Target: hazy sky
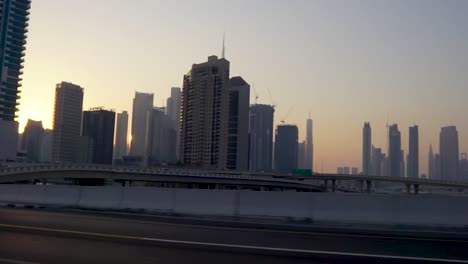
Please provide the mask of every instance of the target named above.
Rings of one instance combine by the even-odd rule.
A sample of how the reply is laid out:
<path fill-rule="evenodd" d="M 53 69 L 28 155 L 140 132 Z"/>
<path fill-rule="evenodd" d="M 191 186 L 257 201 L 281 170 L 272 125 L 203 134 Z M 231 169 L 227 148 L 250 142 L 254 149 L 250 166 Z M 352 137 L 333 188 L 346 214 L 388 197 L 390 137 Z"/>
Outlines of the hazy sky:
<path fill-rule="evenodd" d="M 231 1 L 209 0 L 198 1 L 116 0 L 33 0 L 31 12 L 19 116 L 21 131 L 28 118 L 42 120 L 46 128 L 52 128 L 55 83 L 69 81 L 85 87 L 84 108 L 103 106 L 119 111 L 131 109 L 134 91 L 155 92 L 155 105 L 161 106 L 170 93 L 170 87 L 182 85 L 183 75 L 188 72 L 192 64 L 203 62 L 210 54 L 220 55 L 223 31 L 226 32 L 227 59 L 231 61 L 231 76 L 240 75 L 256 88 L 260 103 L 276 104 L 276 124 L 292 109 L 285 122 L 299 125 L 301 141 L 305 136 L 305 124 L 309 111 L 314 121 L 315 168 L 321 172 L 322 162 L 325 171 L 333 172 L 341 165 L 361 167 L 362 126 L 365 121 L 371 122 L 374 145 L 386 148 L 386 121 L 399 124 L 402 131 L 402 142 L 406 155 L 408 147 L 408 126 L 416 124 L 420 125 L 420 150 L 421 172 L 427 172 L 427 148 L 431 142 L 437 152 L 440 126 L 457 125 L 460 137 L 460 151 L 468 151 L 468 1 L 392 0 L 385 1 L 371 0 L 367 1 L 253 0 Z"/>

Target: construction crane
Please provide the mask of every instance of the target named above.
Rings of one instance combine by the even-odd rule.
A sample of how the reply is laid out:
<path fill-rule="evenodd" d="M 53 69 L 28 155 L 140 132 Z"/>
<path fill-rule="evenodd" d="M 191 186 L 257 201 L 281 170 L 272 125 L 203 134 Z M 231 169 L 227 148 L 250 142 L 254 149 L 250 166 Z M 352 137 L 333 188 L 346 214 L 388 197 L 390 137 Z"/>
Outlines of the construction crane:
<path fill-rule="evenodd" d="M 255 88 L 255 86 L 252 82 L 252 87 L 254 92 L 255 100 L 255 104 L 257 104 L 257 101 L 259 97 Z"/>
<path fill-rule="evenodd" d="M 285 124 L 285 121 L 291 112 L 293 108 L 293 106 L 291 106 L 286 114 L 281 120 L 280 122 L 283 124 Z"/>
<path fill-rule="evenodd" d="M 276 104 L 274 103 L 270 88 L 268 87 L 267 86 L 268 90 L 268 91 L 271 103 L 273 108 L 277 107 L 276 106 Z"/>

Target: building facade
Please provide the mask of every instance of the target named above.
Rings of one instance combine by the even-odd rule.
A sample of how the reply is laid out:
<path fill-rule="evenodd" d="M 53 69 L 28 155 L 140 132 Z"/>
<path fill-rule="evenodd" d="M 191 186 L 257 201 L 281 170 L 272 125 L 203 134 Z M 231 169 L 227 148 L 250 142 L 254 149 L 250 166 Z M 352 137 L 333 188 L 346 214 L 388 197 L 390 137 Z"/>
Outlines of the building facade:
<path fill-rule="evenodd" d="M 151 167 L 153 165 L 170 164 L 175 164 L 177 161 L 176 151 L 177 135 L 177 130 L 175 125 L 176 121 L 171 119 L 171 117 L 165 114 L 163 110 L 158 108 L 154 108 L 151 112 L 149 125 L 147 157 L 148 157 L 148 163 Z"/>
<path fill-rule="evenodd" d="M 44 129 L 42 125 L 42 121 L 36 121 L 29 119 L 28 120 L 24 130 L 22 138 L 22 150 L 25 150 L 27 154 L 27 158 L 29 161 L 38 162 L 40 158 L 40 142 L 42 137 L 44 133 Z"/>
<path fill-rule="evenodd" d="M 398 124 L 394 124 L 389 127 L 389 152 L 388 150 L 389 156 L 389 176 L 394 177 L 402 177 L 402 168 L 403 160 L 401 146 L 401 134 L 398 128 Z"/>
<path fill-rule="evenodd" d="M 371 154 L 372 148 L 371 150 L 372 145 L 371 140 L 371 128 L 370 123 L 366 122 L 364 125 L 363 130 L 363 140 L 362 161 L 362 171 L 364 175 L 371 175 L 372 173 L 371 158 Z"/>
<path fill-rule="evenodd" d="M 409 149 L 407 163 L 407 177 L 410 178 L 419 178 L 419 133 L 418 126 L 414 126 L 409 128 Z"/>
<path fill-rule="evenodd" d="M 273 134 L 274 114 L 275 110 L 272 105 L 256 104 L 251 106 L 250 107 L 250 120 L 249 135 L 250 139 L 249 162 L 249 169 L 252 171 L 271 171 L 273 168 L 272 162 L 273 148 Z"/>
<path fill-rule="evenodd" d="M 236 77 L 231 78 L 231 82 L 229 98 L 229 123 L 227 155 L 227 169 L 241 171 L 247 171 L 249 167 L 249 116 L 250 94 L 250 85 L 241 77 Z"/>
<path fill-rule="evenodd" d="M 180 122 L 181 114 L 180 116 L 181 110 L 181 99 L 182 95 L 181 88 L 177 87 L 172 87 L 171 90 L 171 95 L 167 100 L 166 110 L 166 114 L 175 126 L 174 128 L 176 131 L 176 156 L 178 160 L 180 156 Z"/>
<path fill-rule="evenodd" d="M 304 160 L 304 164 L 303 168 L 313 170 L 313 160 L 314 156 L 313 155 L 314 148 L 313 147 L 313 120 L 309 117 L 306 122 L 306 136 Z"/>
<path fill-rule="evenodd" d="M 181 113 L 180 150 L 181 161 L 184 165 L 195 166 L 206 168 L 223 169 L 226 167 L 229 120 L 230 68 L 230 62 L 223 58 L 219 59 L 217 56 L 210 56 L 207 62 L 193 65 L 191 70 L 184 77 L 184 84 L 183 84 Z"/>
<path fill-rule="evenodd" d="M 440 159 L 440 165 L 441 179 L 448 181 L 458 181 L 459 159 L 459 149 L 458 132 L 455 126 L 449 126 L 441 128 L 440 137 L 440 145 L 439 149 Z"/>
<path fill-rule="evenodd" d="M 15 160 L 17 153 L 18 131 L 18 123 L 16 122 L 18 102 L 21 84 L 21 79 L 25 52 L 30 5 L 31 0 L 4 0 L 0 2 L 0 147 L 0 160 Z"/>
<path fill-rule="evenodd" d="M 297 158 L 298 156 L 297 168 L 300 169 L 304 169 L 305 167 L 306 145 L 306 141 L 304 141 L 299 143 L 298 144 L 298 151 Z"/>
<path fill-rule="evenodd" d="M 371 169 L 372 173 L 370 173 L 374 176 L 383 176 L 383 167 L 385 158 L 385 154 L 383 153 L 381 148 L 376 148 L 373 146 L 372 145 Z"/>
<path fill-rule="evenodd" d="M 62 82 L 56 85 L 54 109 L 53 130 L 53 148 L 52 155 L 53 161 L 62 162 L 76 162 L 77 149 L 79 145 L 79 140 L 81 129 L 83 99 L 84 91 L 80 86 L 66 82 Z"/>
<path fill-rule="evenodd" d="M 112 164 L 113 158 L 114 129 L 115 127 L 115 112 L 110 110 L 106 110 L 102 108 L 94 108 L 83 112 L 82 132 L 82 136 L 91 138 L 93 142 L 93 146 L 92 163 L 99 164 Z"/>
<path fill-rule="evenodd" d="M 147 142 L 148 122 L 150 113 L 153 108 L 154 98 L 154 94 L 136 92 L 133 100 L 132 121 L 131 135 L 130 156 L 138 156 L 145 157 L 146 151 Z"/>
<path fill-rule="evenodd" d="M 279 125 L 277 128 L 275 138 L 275 153 L 274 157 L 275 161 L 275 170 L 282 173 L 290 173 L 297 168 L 298 152 L 298 130 L 297 126 L 293 125 Z"/>
<path fill-rule="evenodd" d="M 121 112 L 123 113 L 117 113 L 116 122 L 115 136 L 114 151 L 113 159 L 115 160 L 118 159 L 122 159 L 122 157 L 127 155 L 128 153 L 128 112 L 126 111 Z"/>

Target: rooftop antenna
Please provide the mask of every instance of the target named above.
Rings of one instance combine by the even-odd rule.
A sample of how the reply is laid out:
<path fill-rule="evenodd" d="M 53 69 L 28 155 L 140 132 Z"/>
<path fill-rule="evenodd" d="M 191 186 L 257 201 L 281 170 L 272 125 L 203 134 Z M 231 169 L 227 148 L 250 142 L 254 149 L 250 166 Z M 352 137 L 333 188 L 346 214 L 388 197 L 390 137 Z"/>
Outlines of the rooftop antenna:
<path fill-rule="evenodd" d="M 225 59 L 225 32 L 223 32 L 223 36 L 222 51 L 222 58 Z"/>
<path fill-rule="evenodd" d="M 267 87 L 270 98 L 271 103 L 273 108 L 277 107 L 276 106 L 276 104 L 274 103 L 270 88 L 268 87 Z"/>

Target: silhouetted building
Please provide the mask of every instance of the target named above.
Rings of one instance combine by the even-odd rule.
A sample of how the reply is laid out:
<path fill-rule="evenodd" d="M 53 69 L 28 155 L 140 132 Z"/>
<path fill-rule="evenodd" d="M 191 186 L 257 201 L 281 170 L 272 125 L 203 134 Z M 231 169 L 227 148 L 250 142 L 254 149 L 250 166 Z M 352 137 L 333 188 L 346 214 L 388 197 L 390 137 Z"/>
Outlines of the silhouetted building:
<path fill-rule="evenodd" d="M 298 161 L 297 168 L 304 169 L 305 169 L 305 163 L 306 145 L 306 141 L 302 141 L 304 142 L 298 143 Z"/>
<path fill-rule="evenodd" d="M 113 156 L 114 131 L 115 125 L 115 111 L 106 110 L 101 108 L 93 108 L 88 111 L 83 111 L 82 136 L 91 138 L 93 146 L 92 163 L 99 164 L 112 164 Z"/>
<path fill-rule="evenodd" d="M 147 142 L 148 122 L 150 113 L 153 108 L 154 94 L 143 93 L 135 92 L 135 96 L 133 100 L 132 122 L 131 135 L 130 156 L 138 156 L 145 157 Z"/>
<path fill-rule="evenodd" d="M 250 105 L 250 129 L 249 133 L 250 139 L 249 162 L 249 166 L 251 171 L 271 171 L 273 167 L 272 165 L 273 145 L 273 132 L 274 114 L 275 110 L 273 106 L 260 104 Z"/>
<path fill-rule="evenodd" d="M 181 88 L 177 87 L 172 87 L 171 90 L 171 96 L 167 100 L 166 114 L 169 116 L 170 120 L 174 121 L 173 124 L 175 125 L 174 129 L 176 129 L 177 138 L 176 141 L 176 156 L 178 160 L 180 156 L 180 127 L 181 99 L 182 95 Z"/>
<path fill-rule="evenodd" d="M 298 130 L 297 126 L 293 125 L 279 125 L 277 128 L 275 138 L 275 170 L 282 173 L 291 173 L 293 169 L 297 168 L 298 141 Z"/>
<path fill-rule="evenodd" d="M 309 115 L 309 117 L 306 123 L 306 138 L 304 167 L 306 169 L 313 169 L 313 122 Z"/>
<path fill-rule="evenodd" d="M 83 88 L 75 84 L 64 82 L 62 82 L 56 85 L 53 127 L 53 161 L 64 162 L 73 162 L 77 161 L 77 151 L 81 129 L 83 98 Z"/>
<path fill-rule="evenodd" d="M 53 130 L 47 129 L 46 129 L 42 135 L 39 146 L 39 162 L 50 162 L 54 159 L 52 159 L 52 154 L 53 134 Z"/>
<path fill-rule="evenodd" d="M 372 169 L 371 162 L 371 145 L 372 147 L 371 138 L 371 130 L 370 123 L 366 122 L 364 125 L 363 130 L 363 140 L 362 161 L 362 171 L 364 175 L 371 175 L 372 172 L 371 167 Z"/>
<path fill-rule="evenodd" d="M 229 124 L 227 156 L 227 168 L 232 170 L 247 171 L 249 166 L 249 115 L 250 93 L 250 85 L 241 77 L 234 77 L 230 79 L 231 83 L 229 98 Z"/>
<path fill-rule="evenodd" d="M 123 111 L 122 113 L 117 113 L 116 127 L 115 132 L 115 139 L 114 152 L 113 159 L 122 159 L 122 157 L 127 155 L 128 154 L 127 150 L 128 142 L 128 115 L 127 111 Z"/>
<path fill-rule="evenodd" d="M 435 179 L 438 180 L 442 180 L 441 161 L 441 159 L 440 154 L 435 154 L 434 157 L 434 161 L 435 175 Z"/>
<path fill-rule="evenodd" d="M 27 155 L 27 159 L 30 161 L 38 162 L 40 157 L 40 141 L 44 133 L 44 129 L 42 125 L 42 121 L 36 121 L 29 119 L 28 120 L 24 130 L 22 141 L 22 150 L 26 150 Z"/>
<path fill-rule="evenodd" d="M 341 174 L 340 175 L 344 174 L 344 168 L 342 167 L 338 167 L 337 170 L 337 174 Z"/>
<path fill-rule="evenodd" d="M 409 149 L 407 165 L 408 169 L 407 177 L 410 178 L 419 178 L 419 139 L 418 126 L 414 126 L 409 128 Z"/>
<path fill-rule="evenodd" d="M 159 165 L 167 163 L 171 164 L 175 164 L 177 161 L 176 153 L 177 133 L 176 127 L 174 124 L 177 120 L 172 120 L 162 109 L 154 108 L 151 112 L 149 125 L 147 157 L 148 157 L 148 163 L 150 166 L 155 165 Z"/>
<path fill-rule="evenodd" d="M 467 153 L 461 153 L 461 159 L 459 163 L 459 179 L 462 181 L 468 181 L 468 157 Z"/>
<path fill-rule="evenodd" d="M 399 130 L 398 131 L 398 126 L 399 125 L 395 124 L 389 127 L 389 175 L 392 177 L 402 177 L 402 169 L 403 159 L 401 147 L 401 134 Z"/>
<path fill-rule="evenodd" d="M 343 168 L 343 174 L 349 175 L 350 173 L 351 175 L 351 171 L 350 167 L 346 167 L 348 166 L 344 167 Z"/>
<path fill-rule="evenodd" d="M 382 153 L 382 149 L 380 148 L 374 148 L 374 146 L 372 146 L 371 170 L 372 172 L 371 174 L 374 176 L 383 176 L 383 169 L 385 157 L 385 154 Z"/>
<path fill-rule="evenodd" d="M 455 126 L 450 126 L 441 128 L 440 137 L 440 149 L 439 147 L 441 164 L 440 162 L 442 180 L 452 181 L 456 181 L 458 177 L 459 147 L 458 136 L 458 132 Z"/>
<path fill-rule="evenodd" d="M 352 167 L 351 170 L 351 174 L 354 175 L 358 175 L 359 173 L 358 172 L 358 168 L 356 167 Z"/>
<path fill-rule="evenodd" d="M 17 153 L 18 131 L 18 124 L 15 120 L 17 116 L 16 114 L 17 110 L 21 84 L 21 78 L 23 66 L 25 46 L 26 43 L 29 11 L 30 7 L 30 0 L 5 0 L 0 2 L 0 99 L 0 160 L 16 160 Z"/>
<path fill-rule="evenodd" d="M 181 129 L 181 147 L 180 151 L 181 157 L 181 162 L 186 165 L 193 165 L 205 168 L 210 168 L 225 169 L 227 160 L 227 151 L 229 120 L 229 104 L 230 82 L 229 74 L 230 64 L 226 59 L 215 56 L 210 56 L 207 62 L 193 65 L 191 70 L 184 77 L 184 81 L 182 94 Z"/>
<path fill-rule="evenodd" d="M 75 162 L 80 163 L 92 163 L 93 161 L 94 145 L 94 141 L 91 137 L 85 136 L 79 136 L 78 139 L 78 145 L 77 149 L 76 147 Z"/>
<path fill-rule="evenodd" d="M 431 144 L 429 148 L 428 159 L 428 178 L 431 179 L 436 179 L 435 170 L 435 160 L 432 146 Z"/>

